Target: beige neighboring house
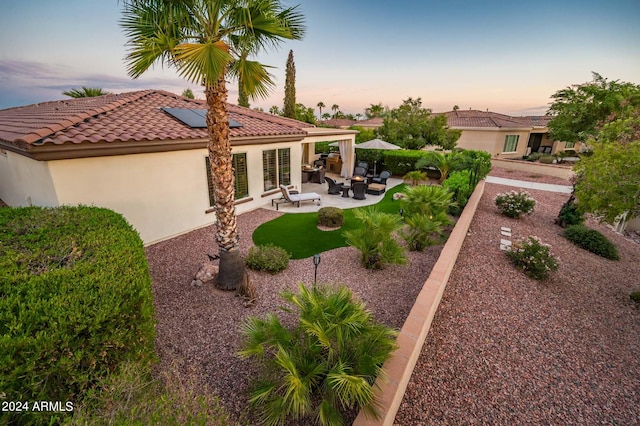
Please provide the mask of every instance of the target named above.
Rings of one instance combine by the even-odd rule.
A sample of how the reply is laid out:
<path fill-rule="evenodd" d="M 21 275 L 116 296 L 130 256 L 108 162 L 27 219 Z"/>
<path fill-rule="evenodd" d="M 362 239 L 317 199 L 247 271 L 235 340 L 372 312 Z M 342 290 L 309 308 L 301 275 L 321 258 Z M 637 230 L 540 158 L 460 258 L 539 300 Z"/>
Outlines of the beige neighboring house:
<path fill-rule="evenodd" d="M 159 90 L 145 90 L 90 98 L 69 99 L 0 110 L 0 198 L 10 206 L 52 206 L 84 204 L 110 208 L 122 214 L 136 228 L 147 245 L 214 223 L 212 187 L 208 164 L 207 135 L 203 114 L 204 101 L 192 100 Z M 236 211 L 240 213 L 260 207 L 281 196 L 279 184 L 301 188 L 302 165 L 320 157 L 313 150 L 314 142 L 339 141 L 343 164 L 342 174 L 350 177 L 354 162 L 355 130 L 311 128 L 309 124 L 229 104 L 230 128 L 234 168 L 236 175 Z"/>
<path fill-rule="evenodd" d="M 468 149 L 483 150 L 491 153 L 492 157 L 509 159 L 520 158 L 533 152 L 541 152 L 552 154 L 569 149 L 580 149 L 576 145 L 564 142 L 554 141 L 549 138 L 549 130 L 547 126 L 552 117 L 548 116 L 537 116 L 515 117 L 488 111 L 468 110 L 457 110 L 444 113 L 447 117 L 448 128 L 461 130 L 462 134 L 457 143 L 457 147 Z"/>

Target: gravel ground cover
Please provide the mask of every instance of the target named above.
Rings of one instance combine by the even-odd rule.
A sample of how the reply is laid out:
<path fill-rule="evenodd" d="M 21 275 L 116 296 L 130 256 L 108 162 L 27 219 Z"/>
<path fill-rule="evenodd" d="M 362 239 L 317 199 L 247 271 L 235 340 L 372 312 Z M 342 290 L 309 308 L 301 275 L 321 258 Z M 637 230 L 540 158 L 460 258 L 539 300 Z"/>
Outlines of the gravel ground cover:
<path fill-rule="evenodd" d="M 510 190 L 505 186 L 488 184 L 477 211 L 395 420 L 396 425 L 470 424 L 505 425 L 523 424 L 584 425 L 603 424 L 640 425 L 640 310 L 628 299 L 631 292 L 640 289 L 640 245 L 615 234 L 605 227 L 589 220 L 588 225 L 601 231 L 618 246 L 621 261 L 609 261 L 578 248 L 563 238 L 553 220 L 568 195 L 533 190 L 529 191 L 538 202 L 533 215 L 516 220 L 498 214 L 492 198 L 498 193 Z M 552 245 L 551 251 L 559 260 L 559 268 L 547 282 L 541 283 L 530 279 L 514 268 L 499 247 L 501 226 L 511 227 L 514 241 L 532 234 Z M 507 172 L 497 169 L 490 174 L 502 177 L 565 184 L 569 182 L 556 178 L 531 179 L 523 172 Z"/>
<path fill-rule="evenodd" d="M 147 247 L 147 254 L 153 285 L 157 324 L 156 348 L 160 359 L 159 370 L 176 370 L 179 375 L 196 379 L 220 397 L 233 420 L 254 425 L 253 420 L 242 415 L 247 411 L 247 396 L 251 378 L 257 375 L 251 363 L 236 356 L 240 341 L 238 326 L 248 315 L 263 316 L 268 312 L 277 311 L 282 302 L 278 295 L 284 289 L 296 289 L 299 282 L 313 284 L 314 266 L 311 258 L 290 261 L 288 269 L 276 275 L 250 272 L 258 291 L 258 300 L 254 307 L 246 309 L 233 292 L 224 292 L 209 285 L 191 288 L 190 283 L 201 262 L 207 260 L 206 253 L 217 253 L 213 227 L 208 227 Z M 433 246 L 421 253 L 408 253 L 409 263 L 404 266 L 393 266 L 381 271 L 369 271 L 360 266 L 358 251 L 349 246 L 322 253 L 318 273 L 318 283 L 343 283 L 365 302 L 377 320 L 399 330 L 439 255 L 443 246 Z M 252 244 L 251 235 L 254 229 L 263 222 L 276 218 L 280 214 L 263 208 L 238 216 L 241 249 L 244 256 Z M 347 418 L 353 419 L 357 413 L 347 413 Z"/>

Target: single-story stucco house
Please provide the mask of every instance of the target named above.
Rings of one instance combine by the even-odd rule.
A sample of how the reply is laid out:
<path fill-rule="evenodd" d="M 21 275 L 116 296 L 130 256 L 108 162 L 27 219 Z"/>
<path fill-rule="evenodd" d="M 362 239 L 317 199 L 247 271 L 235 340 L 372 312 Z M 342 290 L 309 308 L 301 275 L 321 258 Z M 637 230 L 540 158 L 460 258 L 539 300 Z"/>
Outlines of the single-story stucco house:
<path fill-rule="evenodd" d="M 488 111 L 470 110 L 454 110 L 446 113 L 448 127 L 452 129 L 458 129 L 462 131 L 461 136 L 457 143 L 457 147 L 466 149 L 483 150 L 491 153 L 492 157 L 509 159 L 510 158 L 520 158 L 533 152 L 541 152 L 552 154 L 569 149 L 579 149 L 579 144 L 556 141 L 549 138 L 549 130 L 547 126 L 552 117 L 548 116 L 531 116 L 515 117 Z"/>
<path fill-rule="evenodd" d="M 0 198 L 10 206 L 52 206 L 84 204 L 110 208 L 122 214 L 136 228 L 147 245 L 215 223 L 212 207 L 212 186 L 208 166 L 207 135 L 203 114 L 206 107 L 203 101 L 189 99 L 160 90 L 145 90 L 90 98 L 69 99 L 0 110 Z M 229 104 L 230 130 L 236 185 L 236 211 L 240 213 L 260 207 L 281 196 L 279 184 L 301 188 L 302 165 L 319 157 L 312 148 L 315 142 L 338 141 L 342 158 L 342 176 L 351 176 L 354 163 L 355 131 L 312 127 L 308 124 L 262 112 Z"/>

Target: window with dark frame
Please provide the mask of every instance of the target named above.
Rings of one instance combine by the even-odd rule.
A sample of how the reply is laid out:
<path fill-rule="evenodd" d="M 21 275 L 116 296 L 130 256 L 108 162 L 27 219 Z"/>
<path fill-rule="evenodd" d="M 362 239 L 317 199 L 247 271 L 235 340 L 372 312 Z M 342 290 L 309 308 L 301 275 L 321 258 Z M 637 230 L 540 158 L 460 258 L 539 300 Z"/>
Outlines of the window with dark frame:
<path fill-rule="evenodd" d="M 519 138 L 519 135 L 506 135 L 503 150 L 503 152 L 516 152 Z"/>
<path fill-rule="evenodd" d="M 235 178 L 235 200 L 247 197 L 249 195 L 248 186 L 248 174 L 246 160 L 246 153 L 241 153 L 237 154 L 233 154 L 232 162 Z M 209 157 L 205 157 L 208 191 L 210 206 L 215 205 L 215 200 L 214 187 L 212 177 L 210 161 Z"/>
<path fill-rule="evenodd" d="M 263 150 L 263 173 L 264 191 L 267 191 L 278 188 L 279 185 L 291 185 L 291 179 L 290 148 L 285 148 L 281 149 Z"/>

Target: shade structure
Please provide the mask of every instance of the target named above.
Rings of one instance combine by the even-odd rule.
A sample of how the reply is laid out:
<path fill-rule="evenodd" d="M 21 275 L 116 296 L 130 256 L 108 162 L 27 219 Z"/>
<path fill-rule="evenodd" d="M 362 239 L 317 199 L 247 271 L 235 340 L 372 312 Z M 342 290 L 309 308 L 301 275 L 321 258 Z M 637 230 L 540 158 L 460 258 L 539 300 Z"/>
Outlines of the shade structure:
<path fill-rule="evenodd" d="M 358 144 L 356 144 L 355 148 L 366 149 L 374 149 L 391 150 L 395 150 L 402 149 L 401 147 L 385 141 L 378 139 L 374 139 L 369 141 Z"/>
<path fill-rule="evenodd" d="M 378 139 L 374 139 L 369 141 L 358 144 L 356 144 L 355 148 L 364 149 L 392 150 L 397 150 L 402 149 L 401 147 L 391 143 Z M 374 175 L 376 174 L 377 162 L 377 158 L 374 162 Z"/>

